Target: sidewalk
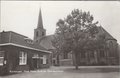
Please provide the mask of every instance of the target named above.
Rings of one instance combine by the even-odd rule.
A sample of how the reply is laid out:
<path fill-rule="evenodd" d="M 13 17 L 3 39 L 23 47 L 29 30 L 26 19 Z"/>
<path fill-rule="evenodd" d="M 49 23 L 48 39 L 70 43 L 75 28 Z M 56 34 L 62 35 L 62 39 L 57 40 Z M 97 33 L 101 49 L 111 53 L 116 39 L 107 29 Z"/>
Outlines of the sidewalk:
<path fill-rule="evenodd" d="M 79 66 L 79 68 L 116 68 L 120 69 L 120 66 Z M 52 66 L 49 68 L 75 68 L 75 66 Z"/>

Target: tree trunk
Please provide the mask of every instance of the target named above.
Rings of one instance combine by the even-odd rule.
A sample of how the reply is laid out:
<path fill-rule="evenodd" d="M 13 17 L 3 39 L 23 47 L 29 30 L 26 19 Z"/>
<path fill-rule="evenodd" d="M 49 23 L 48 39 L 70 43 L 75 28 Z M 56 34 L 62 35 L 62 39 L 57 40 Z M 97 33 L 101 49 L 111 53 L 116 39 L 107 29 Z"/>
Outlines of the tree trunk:
<path fill-rule="evenodd" d="M 59 55 L 57 55 L 57 66 L 59 66 Z"/>
<path fill-rule="evenodd" d="M 75 69 L 78 70 L 78 53 L 75 53 Z"/>

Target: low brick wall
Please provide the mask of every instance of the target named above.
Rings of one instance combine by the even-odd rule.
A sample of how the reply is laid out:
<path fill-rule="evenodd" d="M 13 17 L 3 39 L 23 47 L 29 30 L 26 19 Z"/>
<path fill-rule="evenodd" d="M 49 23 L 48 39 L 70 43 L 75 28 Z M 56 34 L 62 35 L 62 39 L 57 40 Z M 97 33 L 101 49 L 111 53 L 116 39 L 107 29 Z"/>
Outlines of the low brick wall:
<path fill-rule="evenodd" d="M 15 70 L 16 71 L 29 71 L 30 69 L 28 65 L 18 65 Z"/>
<path fill-rule="evenodd" d="M 73 64 L 73 63 L 72 59 L 62 59 L 64 60 L 60 60 L 60 66 L 72 66 Z"/>
<path fill-rule="evenodd" d="M 40 68 L 49 68 L 51 66 L 48 64 L 42 64 L 41 63 Z"/>

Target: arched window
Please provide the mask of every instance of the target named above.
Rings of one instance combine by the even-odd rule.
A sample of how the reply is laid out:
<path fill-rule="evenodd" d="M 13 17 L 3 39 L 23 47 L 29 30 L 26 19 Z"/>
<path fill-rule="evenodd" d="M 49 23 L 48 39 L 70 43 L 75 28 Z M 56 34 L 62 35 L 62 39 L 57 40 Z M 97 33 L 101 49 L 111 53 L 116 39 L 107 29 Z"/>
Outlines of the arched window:
<path fill-rule="evenodd" d="M 42 34 L 43 37 L 45 35 L 43 31 Z"/>
<path fill-rule="evenodd" d="M 105 57 L 105 51 L 104 50 L 100 50 L 100 57 Z"/>
<path fill-rule="evenodd" d="M 66 52 L 64 52 L 64 57 L 62 58 L 67 59 L 68 59 L 68 53 Z"/>
<path fill-rule="evenodd" d="M 113 42 L 111 40 L 109 43 L 109 55 L 112 56 L 114 55 L 114 51 L 113 53 L 114 49 Z"/>
<path fill-rule="evenodd" d="M 111 40 L 109 43 L 110 48 L 111 47 L 113 47 L 113 42 Z"/>
<path fill-rule="evenodd" d="M 38 30 L 36 33 L 36 37 L 38 37 Z"/>

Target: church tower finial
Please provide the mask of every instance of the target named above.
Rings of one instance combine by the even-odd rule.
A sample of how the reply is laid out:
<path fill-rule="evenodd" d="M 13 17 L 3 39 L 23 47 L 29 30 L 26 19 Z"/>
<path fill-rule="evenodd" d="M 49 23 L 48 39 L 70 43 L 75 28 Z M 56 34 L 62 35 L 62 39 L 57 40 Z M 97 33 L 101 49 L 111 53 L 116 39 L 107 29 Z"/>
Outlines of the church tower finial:
<path fill-rule="evenodd" d="M 42 17 L 41 7 L 39 11 L 38 23 L 37 28 L 43 28 L 43 24 Z"/>

